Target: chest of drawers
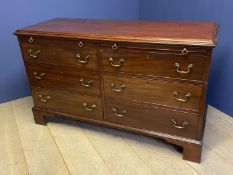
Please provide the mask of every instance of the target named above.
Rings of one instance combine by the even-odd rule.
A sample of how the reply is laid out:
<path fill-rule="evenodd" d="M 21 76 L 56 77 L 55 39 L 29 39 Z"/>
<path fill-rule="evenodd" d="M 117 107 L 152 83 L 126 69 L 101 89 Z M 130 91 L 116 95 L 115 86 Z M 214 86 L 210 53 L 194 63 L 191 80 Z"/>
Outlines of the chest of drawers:
<path fill-rule="evenodd" d="M 35 106 L 33 107 L 34 119 L 37 124 L 46 124 L 46 116 L 61 116 L 68 118 L 111 127 L 164 139 L 169 142 L 183 147 L 183 159 L 200 163 L 201 157 L 201 152 L 205 123 L 207 82 L 212 50 L 216 43 L 217 24 L 209 22 L 194 22 L 132 21 L 77 19 L 54 19 L 18 30 L 14 33 L 17 35 L 32 91 L 33 98 Z"/>

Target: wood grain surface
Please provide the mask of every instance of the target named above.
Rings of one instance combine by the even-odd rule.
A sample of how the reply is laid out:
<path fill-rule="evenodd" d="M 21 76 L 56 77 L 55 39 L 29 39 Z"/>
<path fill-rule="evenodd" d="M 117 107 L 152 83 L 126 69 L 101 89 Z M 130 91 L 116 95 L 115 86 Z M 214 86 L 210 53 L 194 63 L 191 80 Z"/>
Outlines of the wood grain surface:
<path fill-rule="evenodd" d="M 110 71 L 116 73 L 125 73 L 153 77 L 160 77 L 176 79 L 191 81 L 196 81 L 201 82 L 205 81 L 204 77 L 206 68 L 207 69 L 208 66 L 207 62 L 208 58 L 208 53 L 207 51 L 203 53 L 197 50 L 195 51 L 189 50 L 189 48 L 186 48 L 190 53 L 182 55 L 182 50 L 185 48 L 170 48 L 169 46 L 163 48 L 159 47 L 158 48 L 154 47 L 153 50 L 147 49 L 130 49 L 126 47 L 118 47 L 120 48 L 116 51 L 110 48 L 104 47 L 100 48 L 100 57 L 102 65 L 104 71 Z M 110 58 L 114 59 L 113 60 L 113 64 L 121 64 L 121 67 L 115 67 L 111 65 Z M 189 73 L 180 73 L 177 71 L 184 71 Z M 193 67 L 189 69 L 188 67 L 192 63 Z M 176 63 L 180 64 L 178 70 L 177 68 Z M 124 59 L 124 62 L 120 63 L 120 59 Z"/>
<path fill-rule="evenodd" d="M 193 84 L 175 83 L 171 83 L 164 81 L 149 79 L 129 78 L 125 76 L 115 76 L 108 74 L 104 74 L 104 91 L 106 98 L 113 97 L 123 99 L 127 99 L 144 102 L 147 102 L 170 107 L 177 107 L 183 109 L 191 110 L 199 112 L 200 108 L 200 104 L 202 95 L 202 86 L 192 85 Z M 185 94 L 190 93 L 192 94 L 190 98 L 187 98 L 186 102 L 177 101 L 176 98 L 185 99 Z M 111 84 L 114 83 L 116 89 L 121 89 L 121 85 L 126 85 L 121 92 L 115 92 Z M 174 90 L 178 92 L 178 97 L 174 96 L 173 94 Z"/>
<path fill-rule="evenodd" d="M 101 96 L 100 87 L 100 79 L 97 71 L 88 70 L 64 68 L 49 65 L 27 64 L 28 75 L 31 85 L 35 87 L 43 87 L 58 90 L 81 93 L 96 96 Z M 36 78 L 34 73 L 38 73 L 38 75 L 44 74 L 41 80 Z M 90 85 L 90 87 L 86 87 L 86 85 Z"/>
<path fill-rule="evenodd" d="M 102 105 L 101 100 L 100 98 L 83 95 L 76 94 L 64 92 L 50 90 L 42 88 L 33 88 L 32 90 L 35 106 L 42 108 L 71 114 L 75 114 L 79 116 L 91 118 L 91 119 L 102 120 L 103 118 Z M 51 97 L 45 102 L 44 102 L 40 99 L 46 99 L 46 97 Z M 86 106 L 84 106 L 84 103 L 86 103 Z M 96 105 L 93 108 L 92 105 Z"/>
<path fill-rule="evenodd" d="M 143 105 L 135 103 L 128 103 L 123 100 L 109 100 L 109 102 L 107 101 L 106 107 L 107 115 L 106 120 L 110 122 L 143 129 L 157 131 L 174 135 L 177 135 L 194 139 L 197 139 L 197 128 L 199 117 L 198 115 L 193 115 L 188 113 L 180 112 L 164 109 L 157 108 L 151 105 Z M 183 122 L 188 122 L 187 126 L 183 128 L 178 128 L 174 127 L 174 123 L 171 121 L 172 119 L 176 120 L 178 125 L 182 125 Z M 113 108 L 117 109 L 116 114 Z M 118 117 L 118 114 L 123 115 Z M 122 112 L 125 111 L 125 114 Z"/>
<path fill-rule="evenodd" d="M 171 44 L 192 45 L 211 46 L 215 46 L 216 42 L 217 24 L 210 22 L 196 22 L 164 21 L 147 21 L 107 20 L 85 19 L 66 19 L 58 18 L 17 30 L 15 34 L 29 35 L 51 36 L 92 39 L 97 40 L 103 40 L 119 42 L 131 42 L 148 43 Z"/>
<path fill-rule="evenodd" d="M 20 47 L 21 45 L 21 51 L 25 61 L 27 62 L 38 63 L 43 63 L 53 65 L 59 65 L 71 67 L 79 69 L 80 68 L 95 69 L 93 70 L 98 69 L 97 62 L 97 47 L 95 43 L 91 42 L 86 42 L 82 41 L 83 46 L 79 47 L 78 43 L 79 45 L 80 40 L 63 40 L 54 38 L 38 37 L 33 37 L 33 43 L 28 42 L 30 38 L 27 34 L 27 36 L 23 36 L 19 37 Z M 82 61 L 87 61 L 84 65 Z M 35 55 L 36 57 L 31 56 L 31 55 Z M 36 52 L 39 51 L 38 55 Z M 30 51 L 31 49 L 31 53 L 30 55 Z"/>

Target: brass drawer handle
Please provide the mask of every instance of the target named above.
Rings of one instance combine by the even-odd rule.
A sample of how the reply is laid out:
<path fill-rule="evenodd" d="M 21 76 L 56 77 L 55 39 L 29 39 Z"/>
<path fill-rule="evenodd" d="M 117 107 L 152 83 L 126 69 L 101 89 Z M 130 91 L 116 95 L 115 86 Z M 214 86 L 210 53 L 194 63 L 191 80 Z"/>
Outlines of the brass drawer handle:
<path fill-rule="evenodd" d="M 29 43 L 33 43 L 34 42 L 34 38 L 32 37 L 31 37 L 28 39 Z"/>
<path fill-rule="evenodd" d="M 96 107 L 96 106 L 97 105 L 93 104 L 90 106 L 88 106 L 88 103 L 84 102 L 83 105 L 87 111 L 94 111 Z"/>
<path fill-rule="evenodd" d="M 184 97 L 185 98 L 181 98 L 180 99 L 179 94 L 177 91 L 173 91 L 173 95 L 174 95 L 176 100 L 181 102 L 185 102 L 189 100 L 188 99 L 192 96 L 191 93 L 186 93 Z"/>
<path fill-rule="evenodd" d="M 33 73 L 35 77 L 35 78 L 40 80 L 44 78 L 45 74 L 46 73 L 42 73 L 34 72 Z"/>
<path fill-rule="evenodd" d="M 122 112 L 120 113 L 118 113 L 118 109 L 116 108 L 112 108 L 112 111 L 115 113 L 113 114 L 119 117 L 125 117 L 127 112 L 125 111 L 127 110 L 122 110 Z"/>
<path fill-rule="evenodd" d="M 182 55 L 186 55 L 190 53 L 189 52 L 186 48 L 183 48 L 182 52 L 181 50 Z"/>
<path fill-rule="evenodd" d="M 120 86 L 120 89 L 117 89 L 115 84 L 113 83 L 111 83 L 111 86 L 113 91 L 122 93 L 124 89 L 126 86 L 127 85 L 123 84 Z"/>
<path fill-rule="evenodd" d="M 88 55 L 83 58 L 82 59 L 80 54 L 76 54 L 76 58 L 78 59 L 78 62 L 84 65 L 88 63 L 90 56 L 91 55 Z"/>
<path fill-rule="evenodd" d="M 109 60 L 109 61 L 111 65 L 111 66 L 116 67 L 121 67 L 122 66 L 124 62 L 124 58 L 121 58 L 119 59 L 117 64 L 114 64 L 114 58 L 110 57 Z"/>
<path fill-rule="evenodd" d="M 92 86 L 93 80 L 91 80 L 87 82 L 86 83 L 82 77 L 80 80 L 82 86 L 84 87 L 88 87 L 88 88 Z"/>
<path fill-rule="evenodd" d="M 37 95 L 39 96 L 41 101 L 45 103 L 47 103 L 50 98 L 51 100 L 51 97 L 49 96 Z"/>
<path fill-rule="evenodd" d="M 82 41 L 81 40 L 79 43 L 78 41 L 78 45 L 81 49 L 84 45 Z"/>
<path fill-rule="evenodd" d="M 171 123 L 172 122 L 174 127 L 178 129 L 183 129 L 187 127 L 188 125 L 188 121 L 184 121 L 180 124 L 177 124 L 177 120 L 175 119 L 171 119 Z"/>
<path fill-rule="evenodd" d="M 178 73 L 183 74 L 188 74 L 194 66 L 193 64 L 189 64 L 187 67 L 187 70 L 185 71 L 180 69 L 180 64 L 178 63 L 176 63 L 174 64 L 177 69 L 176 70 Z"/>
<path fill-rule="evenodd" d="M 40 50 L 36 50 L 33 54 L 33 50 L 31 49 L 29 49 L 28 52 L 31 57 L 36 58 L 39 56 Z"/>
<path fill-rule="evenodd" d="M 118 48 L 117 44 L 113 44 L 112 47 L 112 48 L 115 52 Z"/>

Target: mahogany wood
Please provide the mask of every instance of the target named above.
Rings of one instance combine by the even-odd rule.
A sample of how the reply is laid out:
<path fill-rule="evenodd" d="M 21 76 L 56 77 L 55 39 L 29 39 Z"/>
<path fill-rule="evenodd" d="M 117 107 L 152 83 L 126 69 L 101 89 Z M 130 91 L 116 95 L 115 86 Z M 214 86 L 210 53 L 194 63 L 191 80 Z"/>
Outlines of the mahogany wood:
<path fill-rule="evenodd" d="M 58 18 L 54 19 L 17 30 L 15 34 L 25 35 L 48 36 L 61 36 L 71 38 L 78 38 L 95 40 L 99 40 L 121 42 L 129 42 L 163 44 L 179 44 L 190 45 L 211 46 L 215 46 L 216 42 L 217 24 L 210 22 L 201 22 L 179 21 L 152 21 L 113 20 L 85 19 L 72 19 Z"/>
<path fill-rule="evenodd" d="M 34 117 L 35 122 L 36 124 L 45 125 L 47 124 L 47 122 L 45 118 L 45 116 L 48 114 L 46 112 L 39 110 L 33 108 L 32 110 Z"/>
<path fill-rule="evenodd" d="M 81 70 L 72 69 L 65 67 L 59 67 L 47 65 L 31 64 L 27 64 L 28 74 L 29 79 L 31 84 L 31 86 L 39 87 L 43 87 L 53 89 L 63 90 L 67 91 L 80 93 L 87 94 L 95 96 L 101 96 L 100 91 L 100 82 L 99 78 L 98 73 L 97 71 L 87 70 Z M 37 79 L 34 74 L 36 72 L 39 74 L 44 73 L 42 79 Z"/>
<path fill-rule="evenodd" d="M 100 98 L 83 95 L 78 94 L 61 92 L 47 89 L 39 88 L 33 88 L 32 91 L 32 95 L 34 100 L 35 106 L 42 108 L 49 109 L 66 113 L 74 114 L 98 120 L 102 120 L 103 118 L 102 105 L 101 100 Z M 40 99 L 46 99 L 46 97 L 50 97 L 51 98 L 46 101 L 48 102 L 44 102 Z M 92 105 L 96 106 L 92 111 Z M 87 106 L 84 105 L 85 102 Z"/>
<path fill-rule="evenodd" d="M 82 68 L 97 69 L 97 45 L 92 42 L 87 42 L 80 40 L 71 40 L 73 39 L 65 40 L 58 39 L 53 38 L 37 37 L 33 37 L 33 43 L 29 42 L 30 37 L 26 36 L 24 36 L 19 38 L 19 42 L 21 43 L 21 47 L 24 58 L 26 62 L 39 63 L 43 63 L 47 64 L 74 67 L 78 69 L 78 68 Z M 38 50 L 40 51 L 37 56 L 36 58 L 32 57 L 28 51 L 31 49 L 32 50 L 32 54 L 35 54 Z M 85 64 L 80 63 L 79 60 L 84 61 L 87 56 L 88 58 L 87 63 Z M 83 42 L 83 47 L 79 47 L 79 42 Z"/>
<path fill-rule="evenodd" d="M 153 105 L 149 104 L 142 105 L 134 102 L 127 103 L 122 100 L 115 101 L 113 100 L 107 100 L 106 105 L 107 112 L 106 119 L 109 122 L 138 128 L 147 130 L 151 130 L 170 134 L 177 135 L 194 139 L 197 139 L 197 135 L 198 115 L 182 112 L 167 109 L 163 109 Z M 177 121 L 177 125 L 180 125 L 184 122 L 188 122 L 187 126 L 183 128 L 178 128 L 174 127 L 174 123 L 170 120 L 174 119 Z M 117 109 L 117 114 L 121 114 L 122 116 L 117 116 L 113 110 L 113 108 Z M 125 110 L 125 116 L 123 113 Z"/>
<path fill-rule="evenodd" d="M 202 162 L 201 161 L 201 155 L 202 149 L 202 145 L 196 144 L 192 144 L 185 142 L 183 142 L 171 139 L 167 139 L 166 138 L 167 142 L 175 144 L 182 147 L 183 149 L 183 159 L 186 160 L 192 161 L 198 163 Z"/>
<path fill-rule="evenodd" d="M 197 51 L 193 51 L 188 48 L 189 52 L 187 55 L 182 55 L 181 51 L 185 48 L 168 48 L 170 47 L 162 48 L 154 48 L 154 50 L 140 50 L 140 51 L 133 49 L 129 49 L 123 48 L 119 46 L 119 49 L 116 51 L 110 48 L 101 48 L 100 52 L 102 61 L 103 70 L 110 71 L 128 73 L 133 73 L 135 74 L 159 77 L 167 77 L 177 79 L 193 80 L 200 81 L 204 81 L 204 72 L 207 66 L 205 57 L 209 57 L 207 52 L 202 53 Z M 178 73 L 175 64 L 176 63 L 180 64 L 180 71 L 187 71 L 187 67 L 189 64 L 193 64 L 193 68 L 190 69 L 190 73 L 186 74 Z M 109 58 L 113 58 L 115 62 L 119 62 L 120 59 L 124 58 L 124 61 L 120 67 L 112 67 Z M 146 69 L 144 68 L 146 64 Z"/>
<path fill-rule="evenodd" d="M 183 156 L 185 160 L 200 162 L 202 143 L 204 132 L 206 112 L 206 96 L 209 68 L 212 50 L 216 43 L 217 24 L 210 22 L 158 21 L 133 21 L 111 20 L 77 19 L 54 19 L 28 27 L 16 31 L 29 80 L 31 85 L 34 104 L 33 111 L 35 123 L 45 125 L 47 116 L 63 117 L 111 127 L 164 139 L 183 148 Z M 178 95 L 173 95 L 176 90 Z"/>
<path fill-rule="evenodd" d="M 129 99 L 139 101 L 148 102 L 165 106 L 180 108 L 188 110 L 191 110 L 199 112 L 202 92 L 202 86 L 195 85 L 191 84 L 179 83 L 170 83 L 166 81 L 157 80 L 153 79 L 144 79 L 132 77 L 131 78 L 124 76 L 115 76 L 104 74 L 104 90 L 106 98 L 108 97 L 112 97 L 124 99 Z M 184 99 L 185 94 L 191 93 L 191 97 L 187 99 L 187 102 L 181 102 L 176 100 L 176 96 L 173 95 L 174 90 L 178 92 L 178 98 Z M 118 92 L 114 91 L 111 85 L 113 82 L 117 89 L 121 89 L 120 86 L 125 85 L 122 92 Z"/>

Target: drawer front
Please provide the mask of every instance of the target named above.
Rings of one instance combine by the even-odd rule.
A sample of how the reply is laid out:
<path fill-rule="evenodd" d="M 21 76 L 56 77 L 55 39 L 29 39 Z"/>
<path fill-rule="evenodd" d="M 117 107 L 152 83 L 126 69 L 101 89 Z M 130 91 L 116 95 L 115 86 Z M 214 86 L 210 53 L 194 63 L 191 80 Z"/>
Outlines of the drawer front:
<path fill-rule="evenodd" d="M 150 51 L 144 50 L 139 51 L 139 49 L 119 49 L 119 51 L 113 51 L 113 49 L 106 48 L 102 48 L 100 51 L 101 55 L 103 70 L 109 71 L 130 73 L 134 74 L 161 77 L 179 79 L 193 80 L 200 81 L 204 81 L 204 78 L 207 60 L 208 61 L 207 52 L 190 51 L 183 49 L 179 48 L 171 50 L 166 50 L 165 48 L 161 48 L 157 50 L 152 50 Z"/>
<path fill-rule="evenodd" d="M 84 71 L 82 70 L 70 69 L 66 68 L 56 67 L 55 66 L 51 67 L 44 65 L 35 65 L 29 64 L 31 65 L 27 65 L 28 74 L 30 82 L 32 86 L 49 88 L 52 89 L 62 90 L 92 95 L 99 96 L 100 96 L 100 82 L 98 74 L 98 72 L 89 70 Z"/>
<path fill-rule="evenodd" d="M 106 120 L 110 122 L 141 129 L 166 133 L 179 136 L 195 139 L 197 138 L 198 119 L 197 115 L 180 112 L 164 109 L 157 108 L 152 106 L 148 106 L 135 103 L 127 103 L 122 101 L 108 101 L 106 104 L 106 114 L 107 112 Z"/>
<path fill-rule="evenodd" d="M 41 88 L 33 88 L 32 90 L 32 94 L 35 106 L 38 107 L 55 111 L 65 113 L 76 115 L 80 117 L 86 117 L 88 118 L 102 120 L 103 116 L 101 100 L 100 98 L 81 95 L 77 94 L 60 92 Z"/>
<path fill-rule="evenodd" d="M 202 97 L 202 91 L 203 87 L 200 85 L 196 85 L 181 83 L 174 83 L 152 79 L 147 79 L 131 78 L 120 76 L 115 76 L 104 74 L 104 90 L 106 98 L 112 97 L 124 99 L 128 99 L 132 100 L 152 103 L 156 104 L 184 109 L 190 110 L 199 111 Z"/>
<path fill-rule="evenodd" d="M 82 68 L 97 69 L 97 46 L 93 43 L 89 43 L 84 41 L 74 40 L 66 40 L 50 38 L 34 38 L 32 43 L 30 43 L 26 37 L 21 37 L 23 38 L 19 38 L 24 59 L 26 62 L 43 63 L 57 65 L 62 65 L 66 66 Z"/>

